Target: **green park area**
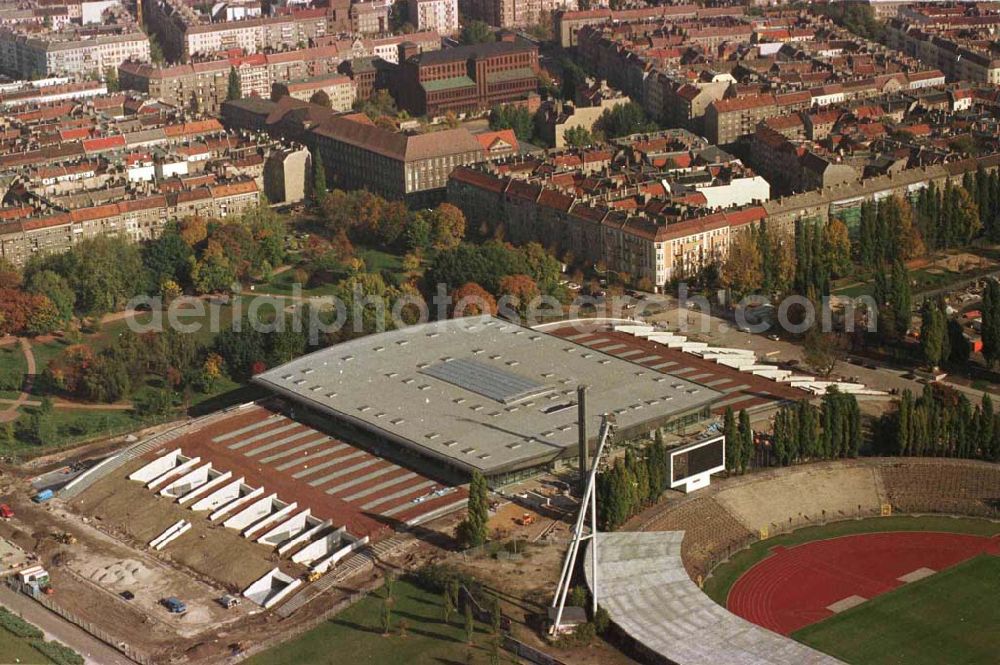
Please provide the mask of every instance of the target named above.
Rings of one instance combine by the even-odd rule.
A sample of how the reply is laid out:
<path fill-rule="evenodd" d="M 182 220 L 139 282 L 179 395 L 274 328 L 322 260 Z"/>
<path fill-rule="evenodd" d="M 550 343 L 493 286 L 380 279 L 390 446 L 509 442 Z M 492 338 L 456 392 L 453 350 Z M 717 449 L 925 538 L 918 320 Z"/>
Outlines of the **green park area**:
<path fill-rule="evenodd" d="M 289 663 L 312 663 L 319 665 L 344 662 L 344 655 L 349 654 L 352 665 L 381 665 L 385 663 L 404 663 L 408 665 L 429 665 L 477 663 L 489 663 L 492 638 L 488 627 L 475 623 L 472 645 L 469 644 L 464 616 L 455 611 L 447 623 L 444 618 L 444 602 L 442 596 L 430 593 L 406 580 L 393 582 L 390 606 L 390 630 L 386 633 L 384 623 L 387 593 L 386 586 L 300 637 L 264 652 L 247 661 L 251 665 L 285 665 Z"/>
<path fill-rule="evenodd" d="M 937 665 L 943 663 L 985 663 L 996 662 L 1000 647 L 1000 604 L 996 601 L 1000 590 L 1000 557 L 984 554 L 926 578 L 900 587 L 792 634 L 794 639 L 854 665 Z"/>
<path fill-rule="evenodd" d="M 28 665 L 83 665 L 84 659 L 75 651 L 55 641 L 47 641 L 41 630 L 5 608 L 0 607 L 0 663 L 20 663 Z"/>

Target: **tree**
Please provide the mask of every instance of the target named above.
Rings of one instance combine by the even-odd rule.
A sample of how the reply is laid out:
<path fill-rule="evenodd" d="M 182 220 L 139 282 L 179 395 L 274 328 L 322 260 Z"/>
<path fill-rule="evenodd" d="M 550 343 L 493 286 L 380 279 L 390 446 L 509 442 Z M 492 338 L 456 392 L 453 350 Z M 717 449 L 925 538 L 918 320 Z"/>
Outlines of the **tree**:
<path fill-rule="evenodd" d="M 617 138 L 638 133 L 658 131 L 657 124 L 648 118 L 642 106 L 634 102 L 629 102 L 624 104 L 619 104 L 612 108 L 604 111 L 596 123 L 594 128 L 600 130 L 606 138 Z"/>
<path fill-rule="evenodd" d="M 442 593 L 442 599 L 443 617 L 445 624 L 450 624 L 451 618 L 455 610 L 454 601 L 449 589 L 445 589 Z"/>
<path fill-rule="evenodd" d="M 748 413 L 744 408 L 739 413 L 738 432 L 738 436 L 740 440 L 740 456 L 738 468 L 741 473 L 745 473 L 749 468 L 749 463 L 754 451 L 753 431 L 750 422 Z"/>
<path fill-rule="evenodd" d="M 563 137 L 565 144 L 570 147 L 582 147 L 595 143 L 594 137 L 590 130 L 583 126 L 579 126 L 569 128 L 564 132 Z"/>
<path fill-rule="evenodd" d="M 761 248 L 757 242 L 755 232 L 747 231 L 742 233 L 737 233 L 735 238 L 731 242 L 726 260 L 723 264 L 721 276 L 723 285 L 730 289 L 733 300 L 737 300 L 761 287 L 762 266 Z"/>
<path fill-rule="evenodd" d="M 927 298 L 921 308 L 921 317 L 922 323 L 920 333 L 920 346 L 924 360 L 929 367 L 935 367 L 941 364 L 943 358 L 945 358 L 947 327 L 947 322 L 945 314 L 941 306 Z"/>
<path fill-rule="evenodd" d="M 438 205 L 433 214 L 432 234 L 434 249 L 450 249 L 458 246 L 465 236 L 466 228 L 466 219 L 462 211 L 452 204 L 444 202 Z"/>
<path fill-rule="evenodd" d="M 734 413 L 731 407 L 727 406 L 724 413 L 724 419 L 723 432 L 725 436 L 726 444 L 726 462 L 727 470 L 731 472 L 735 472 L 739 469 L 739 465 L 742 458 L 741 447 L 742 440 L 739 434 Z"/>
<path fill-rule="evenodd" d="M 141 252 L 143 264 L 147 271 L 150 290 L 164 295 L 162 285 L 169 281 L 177 285 L 190 284 L 190 273 L 194 252 L 181 235 L 176 226 L 172 226 L 163 232 L 158 238 L 143 245 Z"/>
<path fill-rule="evenodd" d="M 892 312 L 892 324 L 897 339 L 903 338 L 909 329 L 912 310 L 909 274 L 902 260 L 898 260 L 893 264 L 892 277 L 892 290 L 889 301 Z"/>
<path fill-rule="evenodd" d="M 519 274 L 505 277 L 500 281 L 499 292 L 501 296 L 501 304 L 506 304 L 506 307 L 501 308 L 501 314 L 514 313 L 523 320 L 527 315 L 530 308 L 540 294 L 537 283 L 529 275 Z M 507 313 L 502 310 L 510 308 Z"/>
<path fill-rule="evenodd" d="M 803 361 L 820 376 L 828 376 L 835 366 L 837 358 L 835 341 L 832 335 L 823 332 L 818 325 L 813 325 L 806 334 L 803 344 Z"/>
<path fill-rule="evenodd" d="M 114 66 L 105 67 L 104 75 L 104 79 L 106 87 L 109 93 L 120 92 L 120 87 L 119 80 L 117 74 L 117 70 Z"/>
<path fill-rule="evenodd" d="M 382 633 L 385 637 L 391 632 L 392 624 L 392 611 L 394 600 L 388 593 L 383 600 L 380 616 Z"/>
<path fill-rule="evenodd" d="M 971 354 L 971 345 L 966 337 L 961 325 L 957 320 L 949 319 L 947 325 L 948 346 L 947 357 L 949 362 L 956 365 L 961 365 L 967 363 Z"/>
<path fill-rule="evenodd" d="M 228 80 L 227 97 L 227 101 L 232 101 L 242 99 L 243 96 L 242 91 L 240 77 L 234 66 L 231 66 Z"/>
<path fill-rule="evenodd" d="M 215 353 L 210 353 L 206 358 L 202 367 L 202 383 L 205 388 L 204 392 L 211 392 L 215 384 L 222 375 L 223 357 Z"/>
<path fill-rule="evenodd" d="M 30 279 L 36 271 L 50 270 L 62 276 L 76 295 L 75 303 L 77 314 L 98 317 L 108 312 L 120 309 L 130 297 L 143 291 L 146 282 L 139 248 L 123 238 L 102 235 L 81 242 L 62 254 L 53 254 L 31 261 L 26 269 L 26 277 Z"/>
<path fill-rule="evenodd" d="M 48 296 L 22 291 L 18 289 L 0 288 L 0 334 L 31 335 L 45 334 L 56 330 L 60 323 L 60 316 L 58 310 Z"/>
<path fill-rule="evenodd" d="M 419 251 L 429 248 L 434 231 L 434 225 L 428 214 L 421 212 L 417 212 L 412 217 L 404 232 L 406 248 L 412 251 Z"/>
<path fill-rule="evenodd" d="M 328 94 L 323 90 L 318 90 L 312 94 L 309 100 L 310 103 L 328 108 L 332 108 L 332 103 Z"/>
<path fill-rule="evenodd" d="M 824 238 L 828 255 L 829 266 L 833 274 L 838 277 L 842 277 L 848 274 L 851 268 L 851 245 L 848 230 L 843 221 L 837 218 L 832 218 L 824 228 Z"/>
<path fill-rule="evenodd" d="M 516 105 L 504 105 L 494 107 L 491 111 L 489 118 L 490 128 L 494 130 L 512 129 L 519 141 L 531 141 L 534 131 L 534 122 L 530 112 L 524 106 Z"/>
<path fill-rule="evenodd" d="M 981 335 L 983 346 L 982 353 L 988 365 L 992 368 L 1000 357 L 1000 283 L 993 279 L 988 279 L 984 290 L 982 304 L 982 322 Z"/>
<path fill-rule="evenodd" d="M 327 194 L 327 178 L 322 156 L 319 150 L 314 150 L 312 157 L 312 174 L 313 178 L 312 182 L 314 199 L 318 207 L 322 208 Z"/>
<path fill-rule="evenodd" d="M 468 516 L 459 524 L 457 532 L 459 540 L 467 547 L 477 547 L 482 545 L 486 542 L 488 534 L 489 507 L 488 496 L 488 490 L 485 478 L 477 471 L 473 471 L 470 483 L 468 506 Z"/>
<path fill-rule="evenodd" d="M 473 645 L 475 630 L 475 626 L 471 602 L 467 601 L 463 604 L 465 605 L 464 612 L 464 623 L 467 641 L 469 645 Z"/>
<path fill-rule="evenodd" d="M 460 36 L 460 40 L 462 44 L 469 45 L 484 43 L 490 43 L 496 41 L 496 34 L 489 25 L 482 21 L 477 20 L 473 20 L 466 23 L 462 29 Z"/>
<path fill-rule="evenodd" d="M 470 282 L 452 291 L 450 295 L 452 306 L 451 315 L 460 317 L 464 316 L 495 315 L 497 311 L 497 304 L 492 295 L 476 283 Z"/>

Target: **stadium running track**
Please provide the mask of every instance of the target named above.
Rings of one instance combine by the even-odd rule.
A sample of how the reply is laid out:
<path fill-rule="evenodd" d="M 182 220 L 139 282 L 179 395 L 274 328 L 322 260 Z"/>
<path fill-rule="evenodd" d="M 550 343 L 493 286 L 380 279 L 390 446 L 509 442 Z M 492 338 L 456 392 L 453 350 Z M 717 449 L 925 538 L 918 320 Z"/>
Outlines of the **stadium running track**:
<path fill-rule="evenodd" d="M 827 607 L 852 596 L 859 596 L 867 600 L 905 584 L 900 578 L 923 568 L 938 572 L 982 553 L 1000 555 L 1000 536 L 989 537 L 937 532 L 893 532 L 855 535 L 811 542 L 789 548 L 778 546 L 771 550 L 771 554 L 742 575 L 732 586 L 727 599 L 727 606 L 730 611 L 756 624 L 786 636 L 802 628 L 830 617 L 835 613 Z"/>

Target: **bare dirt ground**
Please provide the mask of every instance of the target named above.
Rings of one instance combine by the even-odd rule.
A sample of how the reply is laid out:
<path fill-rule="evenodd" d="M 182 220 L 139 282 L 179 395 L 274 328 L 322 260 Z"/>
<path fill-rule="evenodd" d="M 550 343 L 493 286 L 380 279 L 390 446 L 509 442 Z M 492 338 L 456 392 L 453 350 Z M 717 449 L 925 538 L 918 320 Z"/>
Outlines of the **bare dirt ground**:
<path fill-rule="evenodd" d="M 871 468 L 838 465 L 827 467 L 803 467 L 799 473 L 773 477 L 763 474 L 758 482 L 748 479 L 741 483 L 719 491 L 714 497 L 752 533 L 791 521 L 798 522 L 806 518 L 844 518 L 858 514 L 860 505 L 864 511 L 877 511 L 881 504 L 876 475 Z M 795 496 L 794 503 L 788 500 Z"/>
<path fill-rule="evenodd" d="M 273 568 L 278 567 L 294 577 L 305 572 L 302 567 L 277 558 L 269 547 L 249 541 L 234 530 L 207 521 L 207 513 L 195 513 L 165 497 L 160 497 L 140 483 L 128 480 L 127 475 L 144 464 L 146 460 L 136 460 L 93 485 L 71 504 L 74 511 L 94 519 L 105 530 L 131 545 L 140 549 L 170 526 L 183 519 L 190 521 L 192 528 L 156 555 L 189 569 L 200 576 L 217 581 L 228 592 L 239 592 Z"/>
<path fill-rule="evenodd" d="M 285 620 L 246 601 L 235 609 L 225 610 L 214 600 L 227 591 L 222 585 L 171 559 L 155 557 L 128 534 L 111 529 L 104 521 L 75 513 L 57 499 L 40 506 L 30 502 L 32 491 L 25 478 L 9 473 L 0 476 L 0 492 L 16 511 L 15 519 L 0 522 L 0 535 L 32 554 L 49 570 L 56 595 L 51 598 L 66 610 L 153 657 L 158 662 L 217 663 L 226 661 L 234 647 L 242 650 L 257 646 L 273 646 L 315 625 L 336 604 L 357 590 L 379 584 L 384 571 L 368 569 L 342 582 Z M 421 528 L 422 542 L 385 563 L 391 570 L 414 569 L 441 551 L 435 541 L 447 541 L 457 519 L 453 516 Z M 172 615 L 159 605 L 160 598 L 171 594 L 185 601 L 189 609 L 183 616 Z M 72 534 L 78 541 L 73 545 L 61 543 L 53 536 L 64 532 Z M 130 602 L 117 594 L 127 590 L 136 595 Z M 243 546 L 258 547 L 237 536 Z"/>
<path fill-rule="evenodd" d="M 566 549 L 569 527 L 564 524 L 558 531 L 557 540 L 519 546 L 520 558 L 512 560 L 495 559 L 489 556 L 463 560 L 460 556 L 449 557 L 448 562 L 473 575 L 500 598 L 504 614 L 511 618 L 513 634 L 519 639 L 573 665 L 623 665 L 636 662 L 603 640 L 595 640 L 588 648 L 560 649 L 541 637 L 538 630 L 539 618 L 545 616 L 557 583 Z"/>

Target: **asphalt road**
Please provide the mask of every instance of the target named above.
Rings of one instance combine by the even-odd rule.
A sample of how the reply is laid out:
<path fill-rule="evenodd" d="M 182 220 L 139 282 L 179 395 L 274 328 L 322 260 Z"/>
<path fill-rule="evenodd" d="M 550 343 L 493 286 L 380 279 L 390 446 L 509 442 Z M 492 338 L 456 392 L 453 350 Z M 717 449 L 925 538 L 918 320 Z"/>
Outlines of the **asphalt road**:
<path fill-rule="evenodd" d="M 87 665 L 134 665 L 133 661 L 127 658 L 119 652 L 96 639 L 78 627 L 47 609 L 29 597 L 15 592 L 4 585 L 0 585 L 0 604 L 19 615 L 42 630 L 45 634 L 46 639 L 58 641 L 74 649 L 84 657 Z"/>

